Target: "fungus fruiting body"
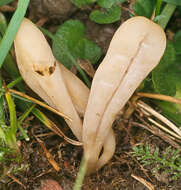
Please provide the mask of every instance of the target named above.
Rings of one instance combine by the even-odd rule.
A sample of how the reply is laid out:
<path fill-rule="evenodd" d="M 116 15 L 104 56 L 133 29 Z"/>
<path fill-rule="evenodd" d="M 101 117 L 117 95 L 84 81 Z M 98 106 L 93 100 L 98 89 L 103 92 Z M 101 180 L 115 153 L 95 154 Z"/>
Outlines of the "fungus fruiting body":
<path fill-rule="evenodd" d="M 102 147 L 104 143 L 117 114 L 123 107 L 139 85 L 159 62 L 164 52 L 166 44 L 166 39 L 165 34 L 161 27 L 144 17 L 134 17 L 129 19 L 120 26 L 113 37 L 106 55 L 104 59 L 98 68 L 94 76 L 92 84 L 83 124 L 83 135 L 84 153 L 87 164 L 87 172 L 90 173 L 99 167 L 99 158 Z M 102 160 L 101 166 L 105 163 Z"/>
<path fill-rule="evenodd" d="M 111 158 L 114 153 L 115 147 L 115 137 L 111 127 L 116 116 L 123 107 L 139 85 L 149 73 L 159 62 L 164 52 L 166 44 L 166 39 L 165 34 L 161 27 L 144 17 L 133 17 L 122 24 L 115 33 L 109 47 L 107 54 L 95 73 L 90 91 L 79 78 L 74 75 L 62 65 L 59 64 L 54 57 L 50 47 L 42 33 L 30 20 L 24 19 L 21 25 L 14 42 L 17 62 L 21 75 L 30 88 L 34 91 L 45 101 L 51 106 L 70 117 L 72 121 L 66 120 L 67 123 L 76 137 L 83 142 L 84 148 L 84 156 L 87 163 L 87 172 L 88 174 L 103 166 Z M 81 117 L 84 117 L 83 126 Z M 100 153 L 103 147 L 103 151 L 100 155 Z"/>
<path fill-rule="evenodd" d="M 29 20 L 25 18 L 22 23 L 16 36 L 14 43 L 17 62 L 18 67 L 22 76 L 24 80 L 32 90 L 38 94 L 41 98 L 51 106 L 68 116 L 72 119 L 72 121 L 66 120 L 67 123 L 70 127 L 75 136 L 81 141 L 82 139 L 82 121 L 79 117 L 83 117 L 86 109 L 89 94 L 89 90 L 87 86 L 77 77 L 73 73 L 68 70 L 62 65 L 57 62 L 53 55 L 49 45 L 46 40 L 41 31 Z M 114 152 L 115 146 L 115 138 L 112 129 L 109 131 L 111 131 L 107 138 L 110 139 L 104 143 L 105 150 L 103 154 L 103 157 L 110 158 Z"/>

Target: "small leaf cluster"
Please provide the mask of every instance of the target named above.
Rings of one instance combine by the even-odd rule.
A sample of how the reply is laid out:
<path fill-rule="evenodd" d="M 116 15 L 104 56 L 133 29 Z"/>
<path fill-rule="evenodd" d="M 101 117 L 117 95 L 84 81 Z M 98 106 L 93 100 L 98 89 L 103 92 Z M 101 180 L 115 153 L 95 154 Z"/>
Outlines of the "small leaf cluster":
<path fill-rule="evenodd" d="M 179 150 L 172 149 L 171 147 L 165 148 L 167 149 L 163 152 L 161 154 L 158 147 L 157 147 L 152 151 L 150 146 L 147 144 L 145 145 L 141 145 L 133 147 L 133 151 L 132 154 L 143 166 L 150 166 L 154 167 L 154 171 L 157 172 L 158 172 L 161 170 L 170 175 L 172 175 L 172 179 L 175 180 L 181 177 L 181 157 L 179 153 Z"/>
<path fill-rule="evenodd" d="M 92 11 L 89 16 L 91 20 L 99 24 L 107 24 L 115 22 L 119 20 L 121 15 L 121 9 L 120 4 L 126 1 L 127 0 L 72 0 L 72 3 L 76 5 L 76 6 L 80 8 L 82 7 L 96 2 L 97 4 L 100 8 Z"/>

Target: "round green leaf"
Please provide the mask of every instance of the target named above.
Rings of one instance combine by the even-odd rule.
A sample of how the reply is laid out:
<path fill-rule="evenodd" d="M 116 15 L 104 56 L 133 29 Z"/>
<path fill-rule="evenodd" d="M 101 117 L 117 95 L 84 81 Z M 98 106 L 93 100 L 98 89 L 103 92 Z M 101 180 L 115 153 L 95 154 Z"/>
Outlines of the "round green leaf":
<path fill-rule="evenodd" d="M 74 46 L 76 46 L 80 39 L 82 39 L 84 35 L 85 29 L 84 25 L 79 21 L 77 20 L 69 20 L 60 26 L 55 35 L 53 41 L 53 52 L 58 61 L 59 61 L 63 64 L 68 68 L 70 68 L 72 65 L 70 54 L 72 57 L 71 50 Z"/>
<path fill-rule="evenodd" d="M 155 91 L 162 94 L 173 96 L 176 94 L 176 82 L 178 81 L 177 70 L 177 69 L 174 64 L 175 62 L 175 52 L 173 44 L 169 42 L 167 42 L 167 46 L 164 54 L 158 66 L 153 70 L 152 75 L 152 79 Z"/>
<path fill-rule="evenodd" d="M 85 38 L 82 38 L 76 46 L 74 47 L 73 52 L 76 57 L 81 59 L 84 60 L 88 60 L 93 64 L 97 63 L 100 58 L 101 54 L 102 54 L 101 52 L 101 48 L 99 47 L 93 42 Z"/>
<path fill-rule="evenodd" d="M 118 6 L 113 6 L 109 9 L 103 11 L 105 12 L 98 10 L 92 11 L 90 15 L 89 16 L 91 20 L 99 24 L 107 24 L 115 22 L 119 20 L 121 15 L 121 8 Z"/>

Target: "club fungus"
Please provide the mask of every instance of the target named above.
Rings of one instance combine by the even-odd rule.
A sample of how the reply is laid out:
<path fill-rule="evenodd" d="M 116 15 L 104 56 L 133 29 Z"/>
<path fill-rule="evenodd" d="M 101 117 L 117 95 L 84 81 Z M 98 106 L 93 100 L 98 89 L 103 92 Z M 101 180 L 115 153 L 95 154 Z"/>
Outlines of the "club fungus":
<path fill-rule="evenodd" d="M 84 156 L 87 163 L 87 172 L 88 174 L 103 166 L 108 160 L 106 157 L 99 157 L 104 144 L 107 140 L 106 136 L 110 133 L 110 129 L 116 116 L 123 107 L 139 85 L 159 62 L 164 52 L 166 44 L 166 39 L 165 34 L 162 28 L 147 18 L 141 17 L 134 17 L 129 19 L 120 26 L 114 35 L 106 55 L 104 59 L 98 68 L 94 76 L 91 88 L 83 124 L 83 132 Z"/>
<path fill-rule="evenodd" d="M 30 88 L 34 91 L 44 100 L 51 106 L 70 117 L 73 121 L 66 120 L 67 123 L 76 137 L 80 140 L 82 139 L 82 122 L 73 104 L 73 100 L 71 98 L 69 94 L 68 86 L 65 81 L 68 78 L 63 76 L 63 73 L 66 73 L 69 77 L 70 73 L 65 71 L 64 72 L 65 68 L 59 66 L 59 63 L 55 59 L 53 55 L 50 47 L 41 31 L 29 20 L 25 18 L 22 23 L 15 38 L 14 43 L 16 56 L 18 67 L 23 78 Z M 83 92 L 79 91 L 74 94 L 73 98 L 77 99 L 76 94 Z M 67 77 L 71 80 L 74 80 L 75 78 Z M 77 78 L 75 79 L 80 81 L 77 83 L 83 83 Z M 83 93 L 84 93 L 89 91 L 84 89 Z M 80 84 L 78 85 L 84 85 Z M 78 103 L 78 101 L 75 102 Z"/>
<path fill-rule="evenodd" d="M 45 101 L 51 106 L 70 117 L 72 120 L 71 122 L 66 120 L 68 124 L 72 130 L 75 136 L 81 141 L 82 137 L 82 122 L 79 116 L 84 116 L 89 94 L 89 89 L 85 86 L 83 82 L 72 73 L 63 66 L 56 61 L 48 44 L 45 38 L 40 30 L 29 20 L 25 18 L 22 23 L 16 36 L 14 43 L 16 56 L 18 67 L 23 78 L 30 88 L 34 91 Z M 104 159 L 110 159 L 114 152 L 115 146 L 115 138 L 112 129 L 108 135 L 107 140 L 104 144 L 104 151 L 101 158 L 107 157 Z"/>

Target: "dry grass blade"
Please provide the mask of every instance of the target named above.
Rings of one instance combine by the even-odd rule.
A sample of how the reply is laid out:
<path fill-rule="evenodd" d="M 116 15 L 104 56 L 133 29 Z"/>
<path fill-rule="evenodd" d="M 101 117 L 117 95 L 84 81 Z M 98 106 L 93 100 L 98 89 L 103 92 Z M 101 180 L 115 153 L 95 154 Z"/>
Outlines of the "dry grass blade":
<path fill-rule="evenodd" d="M 89 76 L 93 78 L 95 73 L 95 71 L 92 65 L 88 60 L 84 60 L 78 59 L 77 61 L 80 66 Z"/>
<path fill-rule="evenodd" d="M 25 189 L 26 189 L 26 186 L 19 181 L 16 177 L 9 173 L 6 175 L 11 178 L 13 181 L 17 183 Z"/>
<path fill-rule="evenodd" d="M 46 148 L 44 144 L 39 138 L 35 137 L 38 143 L 39 143 L 45 154 L 47 159 L 49 162 L 57 172 L 60 171 L 60 168 L 54 159 L 52 155 Z"/>
<path fill-rule="evenodd" d="M 149 182 L 142 178 L 133 174 L 131 176 L 138 181 L 144 185 L 150 190 L 155 190 L 154 186 Z"/>
<path fill-rule="evenodd" d="M 152 115 L 143 109 L 144 108 L 137 107 L 137 110 L 138 108 L 141 112 L 142 113 L 146 116 L 147 120 L 151 122 L 153 124 L 161 129 L 166 132 L 173 136 L 174 137 L 170 137 L 175 140 L 174 136 L 175 137 L 179 139 L 181 139 L 181 137 L 174 132 L 170 130 L 156 121 L 151 118 Z"/>
<path fill-rule="evenodd" d="M 64 140 L 65 140 L 71 144 L 78 146 L 82 146 L 82 142 L 76 141 L 69 138 L 55 125 L 56 124 L 51 121 L 52 120 L 46 119 L 46 121 L 48 125 L 46 125 L 47 127 L 58 135 L 64 138 Z"/>
<path fill-rule="evenodd" d="M 25 94 L 21 92 L 17 91 L 13 89 L 8 89 L 10 93 L 12 93 L 18 95 L 31 101 L 32 102 L 33 102 L 51 111 L 64 118 L 65 119 L 69 120 L 70 122 L 71 120 L 71 118 L 64 114 L 51 107 L 44 103 L 40 101 Z"/>
<path fill-rule="evenodd" d="M 181 99 L 175 98 L 170 96 L 159 94 L 145 93 L 140 92 L 136 94 L 138 95 L 138 96 L 150 98 L 155 99 L 166 101 L 174 103 L 181 104 Z"/>
<path fill-rule="evenodd" d="M 166 142 L 180 151 L 181 151 L 180 142 L 179 143 L 179 144 L 173 140 L 172 139 L 173 137 L 159 129 L 160 128 L 153 126 L 155 125 L 151 125 L 147 122 L 141 117 L 139 116 L 141 115 L 136 114 L 134 115 L 143 123 L 131 122 L 131 123 L 136 126 L 141 127 L 149 131 L 156 136 L 159 136 L 161 138 Z M 143 113 L 140 111 L 138 111 L 142 113 L 139 114 L 141 114 Z M 176 140 L 177 142 L 177 139 Z"/>
<path fill-rule="evenodd" d="M 138 106 L 144 110 L 151 114 L 158 119 L 164 123 L 169 127 L 176 133 L 181 137 L 181 130 L 176 126 L 169 120 L 159 113 L 157 112 L 149 106 L 143 102 L 142 101 L 138 101 L 137 103 L 137 107 Z"/>
<path fill-rule="evenodd" d="M 181 137 L 173 132 L 169 130 L 165 127 L 160 124 L 154 120 L 150 118 L 147 119 L 154 124 L 156 126 L 157 126 L 163 130 L 167 132 L 171 135 L 179 139 L 181 139 Z"/>

